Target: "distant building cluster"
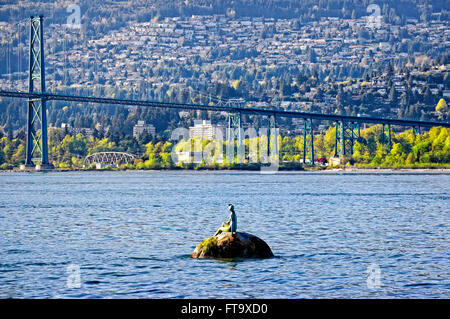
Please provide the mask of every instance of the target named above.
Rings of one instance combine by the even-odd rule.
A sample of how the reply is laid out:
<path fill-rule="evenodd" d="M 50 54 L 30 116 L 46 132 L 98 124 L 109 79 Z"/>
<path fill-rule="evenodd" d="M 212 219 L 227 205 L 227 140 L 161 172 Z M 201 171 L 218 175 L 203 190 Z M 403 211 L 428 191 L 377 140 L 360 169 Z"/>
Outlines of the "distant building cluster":
<path fill-rule="evenodd" d="M 227 82 L 231 86 L 234 79 L 225 76 L 223 70 L 231 67 L 267 69 L 283 67 L 316 70 L 336 69 L 335 77 L 339 79 L 341 73 L 352 73 L 347 68 L 355 67 L 368 68 L 373 61 L 400 61 L 409 65 L 421 65 L 427 47 L 432 47 L 437 56 L 442 52 L 448 52 L 450 45 L 449 22 L 440 15 L 433 14 L 430 21 L 408 19 L 402 23 L 382 23 L 374 27 L 368 23 L 369 15 L 356 18 L 346 19 L 334 17 L 322 17 L 315 22 L 299 23 L 298 19 L 281 19 L 257 17 L 236 17 L 224 15 L 193 15 L 189 17 L 168 17 L 163 19 L 130 24 L 114 32 L 107 32 L 82 40 L 81 29 L 68 29 L 59 24 L 46 25 L 46 65 L 48 92 L 65 86 L 79 89 L 91 86 L 138 88 L 148 94 L 169 86 L 171 90 L 189 87 L 194 80 L 200 83 Z M 349 105 L 367 105 L 365 93 L 372 91 L 374 96 L 373 109 L 364 110 L 364 115 L 398 116 L 400 102 L 391 103 L 389 89 L 393 88 L 394 95 L 409 94 L 424 94 L 428 87 L 430 98 L 450 98 L 448 80 L 441 83 L 429 83 L 426 79 L 432 76 L 444 78 L 450 70 L 450 65 L 440 65 L 427 70 L 412 69 L 410 73 L 398 72 L 390 79 L 374 78 L 346 83 L 329 83 L 343 85 L 343 93 L 349 95 Z M 308 110 L 314 107 L 319 111 L 327 112 L 334 111 L 338 103 L 336 92 L 322 82 L 313 85 L 301 93 L 286 93 L 291 101 L 282 107 L 287 109 Z M 2 22 L 0 26 L 0 42 L 10 45 L 9 52 L 26 58 L 28 48 L 26 37 L 17 35 L 13 24 Z M 19 90 L 27 90 L 27 72 L 14 72 L 7 66 L 0 79 L 0 90 L 15 87 Z M 264 92 L 248 92 L 255 96 L 276 96 L 275 88 L 267 82 L 276 82 L 276 78 L 264 77 L 256 73 L 251 83 L 252 87 L 260 87 Z M 167 76 L 161 70 L 170 64 L 182 70 L 177 77 Z M 433 115 L 434 103 L 420 105 L 425 113 Z M 267 107 L 267 103 L 249 100 L 246 104 L 255 107 Z M 135 136 L 152 129 L 142 127 L 137 124 Z M 13 45 L 13 38 L 19 38 L 21 43 Z M 415 79 L 408 83 L 410 75 Z"/>
<path fill-rule="evenodd" d="M 68 134 L 75 135 L 81 133 L 85 136 L 88 137 L 89 137 L 93 136 L 94 132 L 94 129 L 89 128 L 85 128 L 73 127 L 68 123 L 62 123 L 61 126 L 62 129 L 67 131 Z"/>
<path fill-rule="evenodd" d="M 138 138 L 145 132 L 150 135 L 153 136 L 157 135 L 156 134 L 156 131 L 154 126 L 151 124 L 146 124 L 145 121 L 141 121 L 141 119 L 133 128 L 133 136 L 134 138 Z"/>

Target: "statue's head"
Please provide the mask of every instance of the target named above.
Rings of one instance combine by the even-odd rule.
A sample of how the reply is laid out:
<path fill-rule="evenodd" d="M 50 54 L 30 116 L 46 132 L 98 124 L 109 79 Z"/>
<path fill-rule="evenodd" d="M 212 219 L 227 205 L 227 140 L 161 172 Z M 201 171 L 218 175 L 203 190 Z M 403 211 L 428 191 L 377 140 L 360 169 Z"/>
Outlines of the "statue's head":
<path fill-rule="evenodd" d="M 228 204 L 228 209 L 232 212 L 234 212 L 234 206 L 232 204 Z"/>

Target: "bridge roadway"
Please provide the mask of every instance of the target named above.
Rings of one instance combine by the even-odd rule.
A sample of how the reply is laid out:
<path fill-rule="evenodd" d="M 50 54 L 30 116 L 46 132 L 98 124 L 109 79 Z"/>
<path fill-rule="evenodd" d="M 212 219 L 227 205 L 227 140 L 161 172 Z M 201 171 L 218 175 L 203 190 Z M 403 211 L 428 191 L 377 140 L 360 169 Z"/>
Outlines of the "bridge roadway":
<path fill-rule="evenodd" d="M 294 111 L 288 111 L 276 109 L 261 108 L 234 106 L 192 104 L 141 100 L 91 97 L 87 96 L 78 96 L 48 93 L 34 93 L 0 90 L 0 96 L 15 98 L 40 99 L 75 102 L 96 103 L 104 104 L 137 106 L 161 108 L 168 108 L 184 110 L 225 111 L 231 113 L 251 114 L 255 115 L 274 116 L 310 119 L 335 121 L 380 124 L 419 127 L 428 127 L 441 126 L 450 128 L 450 122 L 434 121 L 427 121 L 400 119 L 396 119 L 361 116 L 356 116 L 329 114 L 314 113 Z"/>

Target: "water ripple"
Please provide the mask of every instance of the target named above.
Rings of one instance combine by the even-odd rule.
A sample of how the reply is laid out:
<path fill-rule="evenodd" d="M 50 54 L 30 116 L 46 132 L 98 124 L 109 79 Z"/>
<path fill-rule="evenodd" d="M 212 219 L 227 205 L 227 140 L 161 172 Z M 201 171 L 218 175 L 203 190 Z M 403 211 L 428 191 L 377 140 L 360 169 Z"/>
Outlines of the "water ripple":
<path fill-rule="evenodd" d="M 450 298 L 450 288 L 448 264 L 450 226 L 445 222 L 450 216 L 448 205 L 450 178 L 449 174 L 380 174 L 284 173 L 268 176 L 250 172 L 184 172 L 111 172 L 27 174 L 0 173 L 0 248 L 0 298 L 318 298 Z M 268 259 L 230 259 L 202 260 L 192 259 L 190 255 L 197 244 L 212 234 L 228 215 L 226 206 L 230 201 L 236 206 L 240 229 L 261 236 L 271 247 L 276 257 Z M 371 267 L 378 267 L 381 282 L 377 288 L 369 288 Z M 77 275 L 80 279 L 79 286 L 69 286 Z"/>

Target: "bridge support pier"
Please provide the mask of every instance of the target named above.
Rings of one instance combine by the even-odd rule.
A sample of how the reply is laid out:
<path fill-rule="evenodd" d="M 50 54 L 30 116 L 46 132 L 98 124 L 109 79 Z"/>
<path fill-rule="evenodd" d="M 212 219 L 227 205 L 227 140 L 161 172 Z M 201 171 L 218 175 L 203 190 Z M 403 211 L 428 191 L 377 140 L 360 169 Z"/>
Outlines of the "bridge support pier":
<path fill-rule="evenodd" d="M 360 134 L 360 122 L 349 122 L 342 120 L 336 122 L 335 148 L 335 157 L 349 155 L 353 155 L 355 141 L 359 140 Z"/>
<path fill-rule="evenodd" d="M 269 134 L 270 136 L 268 140 L 269 143 L 268 147 L 269 155 L 275 156 L 279 154 L 278 149 L 278 130 L 276 127 L 276 118 L 275 114 L 269 117 Z"/>
<path fill-rule="evenodd" d="M 245 155 L 245 146 L 242 140 L 243 134 L 241 124 L 241 113 L 228 113 L 227 120 L 226 138 L 227 142 L 226 149 L 226 157 L 227 163 L 234 163 L 234 149 L 235 149 L 234 145 L 235 137 L 237 137 L 237 163 L 243 163 Z"/>
<path fill-rule="evenodd" d="M 310 165 L 314 165 L 314 138 L 312 120 L 311 118 L 308 118 L 304 119 L 304 129 L 303 133 L 304 143 L 303 160 L 303 164 L 305 164 L 309 163 Z"/>
<path fill-rule="evenodd" d="M 234 140 L 235 135 L 236 136 L 238 137 L 238 142 L 242 141 L 241 140 L 241 131 L 240 133 L 241 125 L 241 117 L 240 113 L 229 113 L 227 116 L 227 133 L 226 137 L 228 142 L 229 141 Z"/>

